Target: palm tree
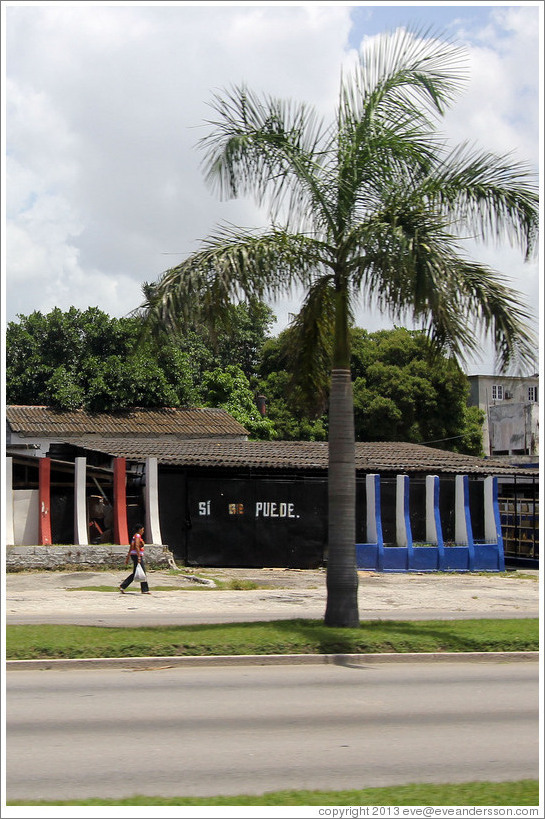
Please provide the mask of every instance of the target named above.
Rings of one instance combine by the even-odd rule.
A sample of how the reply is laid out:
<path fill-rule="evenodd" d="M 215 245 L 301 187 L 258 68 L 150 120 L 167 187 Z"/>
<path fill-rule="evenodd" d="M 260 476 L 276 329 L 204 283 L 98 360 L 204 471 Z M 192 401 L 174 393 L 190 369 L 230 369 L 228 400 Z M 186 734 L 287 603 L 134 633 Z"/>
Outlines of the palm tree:
<path fill-rule="evenodd" d="M 359 624 L 355 551 L 355 456 L 349 332 L 353 311 L 358 299 L 398 320 L 408 317 L 426 328 L 434 344 L 458 358 L 478 348 L 480 333 L 492 336 L 502 367 L 533 360 L 533 340 L 524 326 L 528 316 L 516 295 L 494 271 L 465 257 L 460 246 L 465 234 L 517 243 L 528 258 L 534 249 L 537 229 L 537 193 L 529 171 L 524 165 L 463 145 L 450 151 L 437 130 L 438 120 L 453 99 L 463 77 L 460 49 L 451 44 L 419 32 L 399 31 L 372 42 L 353 71 L 342 78 L 335 122 L 326 126 L 308 106 L 255 95 L 243 85 L 214 96 L 210 133 L 201 140 L 206 178 L 226 197 L 252 193 L 259 204 L 268 204 L 272 227 L 262 231 L 245 231 L 232 226 L 223 227 L 205 241 L 199 251 L 165 273 L 153 287 L 153 298 L 143 305 L 149 315 L 163 324 L 183 320 L 187 306 L 199 302 L 203 318 L 214 322 L 233 300 L 252 297 L 275 299 L 301 287 L 307 295 L 291 329 L 300 364 L 310 384 L 333 337 L 329 417 L 329 519 L 325 624 L 349 628 Z"/>

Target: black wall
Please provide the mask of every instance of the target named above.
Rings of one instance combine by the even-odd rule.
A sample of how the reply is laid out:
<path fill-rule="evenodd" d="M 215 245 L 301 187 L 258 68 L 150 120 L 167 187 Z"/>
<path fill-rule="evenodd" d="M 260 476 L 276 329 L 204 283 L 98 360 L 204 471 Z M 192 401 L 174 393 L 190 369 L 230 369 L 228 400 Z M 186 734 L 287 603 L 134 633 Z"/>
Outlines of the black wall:
<path fill-rule="evenodd" d="M 327 484 L 325 479 L 300 479 L 194 476 L 172 472 L 159 476 L 159 502 L 162 537 L 177 557 L 189 565 L 209 566 L 310 568 L 322 565 L 327 536 Z"/>

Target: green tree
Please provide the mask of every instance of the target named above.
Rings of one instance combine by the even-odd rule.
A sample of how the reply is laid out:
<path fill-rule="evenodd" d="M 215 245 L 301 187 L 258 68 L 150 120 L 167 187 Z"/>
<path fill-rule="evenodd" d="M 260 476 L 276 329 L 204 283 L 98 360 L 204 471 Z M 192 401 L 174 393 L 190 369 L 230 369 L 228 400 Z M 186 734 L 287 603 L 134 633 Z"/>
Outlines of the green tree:
<path fill-rule="evenodd" d="M 175 310 L 179 321 L 174 322 L 166 315 L 150 309 L 160 297 L 154 283 L 143 283 L 146 311 L 138 310 L 134 313 L 142 322 L 140 341 L 145 345 L 152 341 L 157 351 L 161 351 L 166 339 L 176 343 L 180 350 L 188 354 L 196 377 L 204 370 L 227 367 L 234 363 L 240 367 L 249 380 L 255 379 L 259 368 L 261 351 L 264 341 L 268 336 L 275 319 L 272 309 L 261 300 L 251 299 L 235 304 L 227 304 L 221 315 L 210 315 L 206 293 L 193 292 L 188 294 L 180 304 L 176 299 L 170 309 Z"/>
<path fill-rule="evenodd" d="M 226 367 L 235 363 L 243 372 L 250 382 L 255 381 L 259 369 L 261 353 L 264 341 L 269 335 L 275 317 L 271 308 L 261 301 L 232 305 L 228 313 L 228 322 L 222 332 L 218 334 L 216 344 L 216 358 L 220 367 Z"/>
<path fill-rule="evenodd" d="M 258 391 L 267 398 L 267 413 L 274 425 L 278 437 L 283 440 L 318 440 L 322 441 L 327 439 L 327 424 L 326 411 L 327 403 L 321 390 L 318 395 L 311 392 L 308 396 L 305 392 L 305 381 L 301 385 L 300 371 L 291 367 L 291 332 L 289 327 L 276 338 L 266 339 L 261 351 L 261 362 L 259 372 Z M 325 384 L 327 390 L 328 378 Z"/>
<path fill-rule="evenodd" d="M 537 193 L 528 169 L 510 160 L 463 145 L 451 151 L 437 131 L 439 118 L 454 98 L 460 83 L 460 49 L 438 38 L 402 30 L 371 40 L 353 71 L 342 78 L 335 121 L 325 126 L 310 106 L 257 96 L 244 86 L 215 95 L 209 133 L 203 139 L 205 177 L 227 196 L 254 194 L 258 202 L 269 207 L 273 227 L 260 233 L 225 227 L 203 242 L 202 249 L 164 273 L 156 286 L 151 312 L 159 320 L 177 321 L 188 295 L 200 294 L 209 316 L 219 315 L 240 297 L 270 299 L 303 287 L 307 295 L 293 326 L 298 365 L 311 382 L 316 361 L 321 385 L 322 352 L 334 337 L 329 407 L 329 512 L 326 624 L 347 627 L 359 624 L 355 551 L 355 460 L 353 399 L 350 366 L 350 321 L 355 304 L 362 300 L 397 320 L 407 316 L 427 329 L 433 342 L 458 357 L 478 348 L 481 332 L 490 334 L 504 368 L 515 359 L 524 362 L 533 358 L 533 342 L 524 328 L 527 315 L 514 292 L 503 285 L 498 274 L 461 253 L 463 235 L 514 241 L 529 255 L 534 247 L 538 223 Z"/>
<path fill-rule="evenodd" d="M 323 441 L 327 440 L 327 418 L 325 414 L 317 418 L 308 416 L 305 411 L 299 407 L 297 399 L 297 390 L 294 390 L 290 382 L 292 377 L 286 370 L 271 373 L 259 382 L 259 392 L 266 397 L 267 416 L 273 424 L 278 440 L 298 440 Z"/>
<path fill-rule="evenodd" d="M 72 306 L 66 313 L 56 308 L 46 315 L 37 311 L 28 316 L 19 316 L 19 321 L 8 323 L 6 335 L 6 401 L 11 404 L 44 404 L 67 410 L 83 407 L 95 412 L 123 410 L 132 407 L 176 406 L 192 404 L 195 389 L 188 357 L 171 343 L 164 343 L 158 353 L 147 347 L 137 347 L 136 341 L 140 322 L 135 318 L 111 318 L 94 306 L 82 312 Z"/>
<path fill-rule="evenodd" d="M 81 312 L 73 307 L 64 312 L 57 308 L 47 314 L 36 312 L 8 324 L 6 336 L 6 392 L 8 404 L 44 404 L 69 411 L 82 407 L 94 412 L 114 412 L 133 407 L 190 406 L 198 402 L 208 406 L 223 406 L 245 425 L 253 437 L 269 438 L 274 435 L 273 425 L 257 411 L 254 388 L 249 381 L 255 382 L 264 338 L 274 318 L 272 311 L 265 304 L 250 305 L 240 304 L 229 311 L 228 322 L 216 336 L 213 350 L 210 332 L 197 322 L 184 335 L 179 333 L 166 337 L 141 334 L 142 317 L 136 315 L 116 320 L 94 307 Z M 227 393 L 219 397 L 216 388 L 220 383 L 229 384 Z M 203 372 L 209 375 L 203 382 Z"/>
<path fill-rule="evenodd" d="M 405 441 L 420 443 L 432 442 L 436 447 L 476 455 L 482 455 L 482 429 L 480 438 L 476 438 L 479 416 L 468 412 L 469 381 L 457 362 L 436 352 L 431 345 L 425 333 L 399 328 L 370 333 L 356 327 L 352 332 L 352 361 L 356 439 L 362 441 Z"/>
<path fill-rule="evenodd" d="M 223 408 L 246 428 L 250 434 L 251 438 L 264 439 L 268 440 L 275 437 L 274 427 L 270 419 L 266 417 L 262 417 L 257 407 L 254 394 L 250 388 L 249 382 L 241 368 L 235 365 L 231 365 L 223 369 L 218 368 L 213 371 L 208 371 L 203 374 L 201 388 L 202 403 L 206 406 Z"/>
<path fill-rule="evenodd" d="M 433 443 L 436 447 L 474 455 L 482 455 L 482 425 L 480 415 L 467 406 L 470 383 L 456 361 L 437 352 L 430 343 L 425 333 L 398 328 L 370 333 L 361 328 L 353 327 L 350 332 L 351 348 L 351 367 L 354 395 L 355 436 L 357 441 L 408 441 L 416 443 Z M 289 327 L 276 338 L 268 339 L 263 346 L 258 390 L 267 397 L 268 416 L 274 425 L 278 438 L 284 440 L 327 440 L 328 414 L 314 396 L 304 396 L 298 379 L 299 371 L 288 372 L 289 363 L 290 331 Z M 324 377 L 323 389 L 327 392 L 329 380 Z"/>
<path fill-rule="evenodd" d="M 485 418 L 485 412 L 476 406 L 465 406 L 465 419 L 462 436 L 460 442 L 454 451 L 480 456 L 484 454 L 483 449 L 483 426 Z"/>

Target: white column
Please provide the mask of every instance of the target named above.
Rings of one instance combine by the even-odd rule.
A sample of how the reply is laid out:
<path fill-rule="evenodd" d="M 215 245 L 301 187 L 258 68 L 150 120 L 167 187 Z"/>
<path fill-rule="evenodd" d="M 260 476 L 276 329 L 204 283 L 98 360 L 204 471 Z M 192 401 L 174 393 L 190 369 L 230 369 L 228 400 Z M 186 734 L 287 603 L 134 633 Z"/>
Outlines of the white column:
<path fill-rule="evenodd" d="M 456 545 L 469 545 L 471 540 L 470 535 L 470 522 L 468 481 L 467 476 L 461 475 L 456 475 L 455 482 L 455 541 Z"/>
<path fill-rule="evenodd" d="M 495 506 L 495 502 L 497 498 L 497 478 L 490 476 L 484 480 L 484 534 L 486 542 L 491 543 L 497 543 L 498 539 L 498 532 Z"/>
<path fill-rule="evenodd" d="M 438 544 L 439 540 L 437 521 L 437 513 L 439 489 L 439 477 L 434 475 L 428 475 L 425 482 L 426 488 L 426 542 L 433 544 Z"/>
<path fill-rule="evenodd" d="M 405 547 L 409 546 L 411 539 L 409 531 L 408 517 L 409 513 L 408 506 L 408 476 L 404 475 L 397 475 L 396 482 L 396 545 Z"/>
<path fill-rule="evenodd" d="M 366 524 L 366 531 L 367 543 L 375 544 L 379 541 L 380 511 L 378 503 L 378 486 L 380 479 L 379 475 L 369 473 L 366 477 L 366 501 L 367 505 Z"/>
<path fill-rule="evenodd" d="M 157 458 L 146 458 L 145 465 L 145 533 L 147 541 L 151 544 L 162 545 L 162 538 L 160 529 L 159 516 L 158 491 L 158 471 Z"/>
<path fill-rule="evenodd" d="M 12 457 L 6 457 L 5 476 L 6 496 L 5 501 L 6 505 L 5 516 L 5 533 L 6 545 L 14 545 L 14 519 L 13 496 L 13 461 Z"/>
<path fill-rule="evenodd" d="M 76 545 L 88 545 L 88 527 L 87 514 L 86 491 L 86 457 L 75 457 L 74 485 L 74 541 Z"/>

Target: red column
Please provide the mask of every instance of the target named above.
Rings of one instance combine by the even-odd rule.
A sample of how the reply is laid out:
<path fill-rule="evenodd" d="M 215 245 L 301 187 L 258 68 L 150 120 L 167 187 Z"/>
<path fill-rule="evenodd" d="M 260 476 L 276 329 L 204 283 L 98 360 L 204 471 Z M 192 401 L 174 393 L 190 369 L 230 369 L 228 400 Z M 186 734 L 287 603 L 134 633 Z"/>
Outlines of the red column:
<path fill-rule="evenodd" d="M 114 543 L 121 545 L 128 545 L 129 543 L 127 520 L 126 499 L 126 458 L 114 458 Z"/>
<path fill-rule="evenodd" d="M 51 462 L 49 458 L 45 457 L 39 459 L 39 545 L 51 545 L 51 530 L 50 507 L 50 482 Z"/>

